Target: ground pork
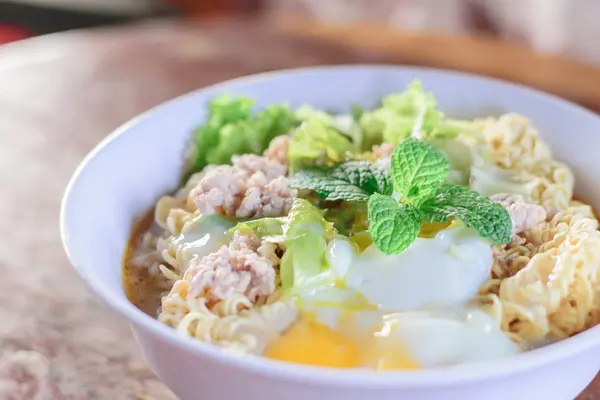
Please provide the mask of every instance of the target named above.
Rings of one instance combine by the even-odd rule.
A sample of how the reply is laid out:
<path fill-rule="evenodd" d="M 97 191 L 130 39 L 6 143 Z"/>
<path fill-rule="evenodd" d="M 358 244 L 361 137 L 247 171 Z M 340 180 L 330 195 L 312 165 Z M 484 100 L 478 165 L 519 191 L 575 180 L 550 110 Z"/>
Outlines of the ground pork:
<path fill-rule="evenodd" d="M 235 211 L 239 206 L 242 197 L 245 190 L 247 176 L 241 171 L 237 170 L 231 166 L 222 165 L 224 166 L 208 166 L 203 177 L 198 183 L 196 187 L 191 190 L 190 195 L 201 214 L 212 214 L 235 215 Z"/>
<path fill-rule="evenodd" d="M 383 143 L 380 145 L 374 145 L 373 148 L 373 155 L 378 159 L 386 157 L 391 157 L 392 154 L 396 147 L 396 146 L 393 145 L 389 143 Z"/>
<path fill-rule="evenodd" d="M 216 214 L 241 217 L 249 217 L 282 216 L 288 213 L 294 200 L 297 196 L 297 191 L 290 188 L 288 180 L 285 176 L 286 172 L 286 167 L 278 162 L 267 158 L 255 155 L 232 156 L 233 165 L 213 166 L 207 167 L 204 174 L 190 194 L 191 203 L 195 204 L 199 212 L 203 214 Z"/>
<path fill-rule="evenodd" d="M 190 280 L 189 295 L 196 297 L 204 297 L 210 305 L 219 301 L 233 298 L 239 295 L 244 295 L 254 302 L 261 296 L 267 296 L 274 292 L 276 272 L 274 266 L 276 260 L 275 249 L 270 250 L 262 245 L 254 236 L 241 235 L 239 232 L 235 232 L 230 244 L 222 246 L 219 250 L 204 257 L 198 262 L 192 265 L 186 272 L 185 279 Z"/>
<path fill-rule="evenodd" d="M 388 170 L 390 169 L 391 156 L 396 147 L 389 143 L 383 143 L 380 145 L 374 145 L 372 150 L 374 155 L 377 159 L 375 164 L 381 168 Z"/>
<path fill-rule="evenodd" d="M 512 220 L 512 232 L 513 236 L 531 229 L 546 219 L 546 212 L 542 206 L 527 203 L 521 195 L 496 194 L 490 199 L 500 204 L 506 208 Z"/>
<path fill-rule="evenodd" d="M 249 177 L 257 173 L 262 173 L 266 178 L 269 181 L 286 174 L 286 169 L 285 165 L 273 160 L 261 156 L 249 154 L 238 156 L 232 156 L 232 167 L 246 176 Z"/>
<path fill-rule="evenodd" d="M 277 137 L 271 141 L 268 149 L 264 152 L 264 156 L 268 159 L 279 163 L 287 167 L 288 163 L 288 149 L 290 137 L 286 135 L 282 135 Z"/>
<path fill-rule="evenodd" d="M 237 217 L 246 217 L 251 216 L 260 218 L 263 217 L 275 217 L 288 214 L 297 195 L 297 191 L 289 187 L 289 183 L 286 177 L 281 176 L 271 181 L 265 185 L 257 185 L 249 187 L 241 204 L 236 213 Z"/>

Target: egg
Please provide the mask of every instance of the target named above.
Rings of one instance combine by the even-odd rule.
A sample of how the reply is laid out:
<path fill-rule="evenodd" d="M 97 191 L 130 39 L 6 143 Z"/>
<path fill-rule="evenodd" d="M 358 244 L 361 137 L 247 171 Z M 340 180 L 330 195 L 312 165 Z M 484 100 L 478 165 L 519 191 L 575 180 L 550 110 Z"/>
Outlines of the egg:
<path fill-rule="evenodd" d="M 474 307 L 468 307 L 463 309 L 450 310 L 446 309 L 414 311 L 395 313 L 385 315 L 382 329 L 376 334 L 378 346 L 383 352 L 395 349 L 398 345 L 407 346 L 410 350 L 411 357 L 420 365 L 424 367 L 432 367 L 488 360 L 515 354 L 521 351 L 518 345 L 511 341 L 508 336 L 503 333 L 489 315 Z"/>
<path fill-rule="evenodd" d="M 383 313 L 379 311 L 345 311 L 335 307 L 321 307 L 303 311 L 301 320 L 271 344 L 265 356 L 273 359 L 310 365 L 344 368 L 358 368 L 380 370 L 409 370 L 445 366 L 494 359 L 519 353 L 521 349 L 500 330 L 490 316 L 475 307 Z"/>
<path fill-rule="evenodd" d="M 336 236 L 328 245 L 326 252 L 326 258 L 333 272 L 339 280 L 345 280 L 346 275 L 350 266 L 356 257 L 357 250 L 354 244 L 342 236 Z"/>
<path fill-rule="evenodd" d="M 194 259 L 203 257 L 218 250 L 220 246 L 227 242 L 227 231 L 235 226 L 235 222 L 217 215 L 201 215 L 185 225 L 180 234 L 170 239 L 169 247 L 174 250 L 183 265 L 187 266 Z"/>
<path fill-rule="evenodd" d="M 356 245 L 343 236 L 337 236 L 327 245 L 326 256 L 330 269 L 326 283 L 306 290 L 295 299 L 302 318 L 272 344 L 264 355 L 270 358 L 303 364 L 342 368 L 359 368 L 379 370 L 407 370 L 457 364 L 494 358 L 516 353 L 521 350 L 497 326 L 490 316 L 474 306 L 466 305 L 489 275 L 493 259 L 490 244 L 466 227 L 457 227 L 440 231 L 434 238 L 419 238 L 404 252 L 398 255 L 386 256 L 372 245 L 361 253 Z"/>
<path fill-rule="evenodd" d="M 283 361 L 319 366 L 342 368 L 355 368 L 361 366 L 362 361 L 360 345 L 347 337 L 342 333 L 312 318 L 303 317 L 300 322 L 295 324 L 282 336 L 274 341 L 265 353 L 266 357 Z"/>
<path fill-rule="evenodd" d="M 354 257 L 345 277 L 345 285 L 360 291 L 369 302 L 389 311 L 414 310 L 433 303 L 450 305 L 464 303 L 476 295 L 480 286 L 488 279 L 493 261 L 493 254 L 490 244 L 469 228 L 460 227 L 441 231 L 433 238 L 419 238 L 405 251 L 397 255 L 386 255 L 373 245 L 369 246 L 364 252 Z"/>
<path fill-rule="evenodd" d="M 407 348 L 398 343 L 387 347 L 385 353 L 380 350 L 373 334 L 381 326 L 381 318 L 372 313 L 366 312 L 340 312 L 332 307 L 324 307 L 314 312 L 303 311 L 300 321 L 295 324 L 285 333 L 273 342 L 264 355 L 272 359 L 309 365 L 342 368 L 356 368 L 384 370 L 399 369 L 416 369 L 420 367 L 412 359 Z"/>

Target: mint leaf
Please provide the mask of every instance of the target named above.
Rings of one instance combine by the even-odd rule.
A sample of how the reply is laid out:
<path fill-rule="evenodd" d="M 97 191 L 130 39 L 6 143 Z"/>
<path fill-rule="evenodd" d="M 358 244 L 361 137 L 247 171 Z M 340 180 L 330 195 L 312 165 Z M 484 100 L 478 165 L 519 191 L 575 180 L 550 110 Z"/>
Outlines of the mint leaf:
<path fill-rule="evenodd" d="M 449 163 L 442 154 L 432 145 L 421 141 L 415 138 L 411 137 L 401 142 L 392 155 L 391 164 L 391 178 L 396 192 L 400 195 L 400 199 L 404 201 L 411 201 L 417 208 L 421 202 L 435 194 L 447 175 L 449 167 Z"/>
<path fill-rule="evenodd" d="M 478 234 L 495 244 L 502 244 L 510 242 L 512 227 L 512 220 L 507 210 L 501 205 L 465 187 L 453 185 L 443 184 L 439 189 L 437 194 L 421 204 L 419 211 L 424 220 L 430 222 L 445 222 L 452 218 L 459 219 L 467 226 L 476 230 Z"/>
<path fill-rule="evenodd" d="M 334 178 L 326 172 L 318 170 L 303 170 L 293 175 L 290 181 L 290 187 L 301 189 L 307 189 L 315 191 L 319 198 L 330 201 L 342 200 L 349 201 L 367 201 L 370 195 L 360 188 L 344 180 Z"/>
<path fill-rule="evenodd" d="M 384 169 L 377 166 L 368 161 L 350 161 L 342 164 L 337 167 L 332 171 L 331 176 L 337 179 L 341 179 L 361 188 L 368 194 L 379 193 L 385 195 L 391 195 L 393 191 L 393 187 L 388 173 Z"/>
<path fill-rule="evenodd" d="M 421 224 L 421 220 L 417 212 L 412 206 L 408 205 L 398 204 L 393 198 L 375 193 L 371 197 L 368 204 L 369 220 L 369 231 L 377 248 L 387 255 L 398 254 L 407 249 L 414 241 L 418 236 Z"/>
<path fill-rule="evenodd" d="M 315 191 L 319 198 L 330 201 L 342 200 L 349 201 L 365 201 L 369 200 L 369 196 L 374 193 L 380 193 L 386 195 L 391 195 L 393 189 L 388 175 L 386 171 L 366 161 L 350 161 L 342 164 L 330 170 L 303 170 L 293 175 L 289 186 L 300 189 L 307 189 Z"/>

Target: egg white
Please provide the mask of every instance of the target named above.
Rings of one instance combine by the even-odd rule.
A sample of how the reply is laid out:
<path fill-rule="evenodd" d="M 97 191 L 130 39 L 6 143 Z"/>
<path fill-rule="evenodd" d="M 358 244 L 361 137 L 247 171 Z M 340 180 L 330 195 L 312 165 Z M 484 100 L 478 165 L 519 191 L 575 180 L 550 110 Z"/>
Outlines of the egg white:
<path fill-rule="evenodd" d="M 384 322 L 382 330 L 376 336 L 380 348 L 384 351 L 389 347 L 394 347 L 399 342 L 408 347 L 411 355 L 416 362 L 423 367 L 433 367 L 494 359 L 518 353 L 522 350 L 504 334 L 490 316 L 477 308 L 468 306 L 463 308 L 453 310 L 447 309 L 412 311 L 388 314 L 384 316 Z"/>
<path fill-rule="evenodd" d="M 439 232 L 434 239 L 418 238 L 409 249 L 399 255 L 386 256 L 373 245 L 360 254 L 352 243 L 342 237 L 336 237 L 329 245 L 326 253 L 332 275 L 331 285 L 316 288 L 302 295 L 299 305 L 304 315 L 310 315 L 317 321 L 359 343 L 371 343 L 372 359 L 381 359 L 399 349 L 407 349 L 405 355 L 421 367 L 432 367 L 491 359 L 517 353 L 522 350 L 503 333 L 489 315 L 472 305 L 467 305 L 470 299 L 477 294 L 478 289 L 488 278 L 493 260 L 490 244 L 470 229 L 460 227 Z"/>
<path fill-rule="evenodd" d="M 488 279 L 493 261 L 493 254 L 489 243 L 470 229 L 460 227 L 439 232 L 434 238 L 419 238 L 405 251 L 397 255 L 385 255 L 372 244 L 362 254 L 356 255 L 347 272 L 345 279 L 346 285 L 362 292 L 369 301 L 384 310 L 392 311 L 405 310 L 415 310 L 432 303 L 449 305 L 464 303 L 476 295 L 480 286 Z"/>

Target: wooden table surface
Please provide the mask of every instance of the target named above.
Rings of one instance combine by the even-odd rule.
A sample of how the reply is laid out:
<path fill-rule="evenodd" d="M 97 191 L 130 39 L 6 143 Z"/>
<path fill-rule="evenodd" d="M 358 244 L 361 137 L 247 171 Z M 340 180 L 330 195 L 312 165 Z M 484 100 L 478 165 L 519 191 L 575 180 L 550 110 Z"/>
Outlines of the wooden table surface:
<path fill-rule="evenodd" d="M 600 112 L 600 74 L 598 70 L 554 57 L 535 55 L 524 49 L 487 40 L 452 38 L 437 36 L 392 34 L 379 28 L 354 30 L 341 27 L 331 28 L 293 19 L 278 25 L 255 20 L 230 21 L 203 24 L 161 21 L 135 26 L 58 34 L 0 47 L 0 238 L 0 370 L 0 399 L 82 400 L 95 399 L 173 399 L 172 395 L 155 377 L 141 358 L 126 323 L 92 296 L 71 269 L 61 247 L 58 231 L 59 202 L 70 175 L 84 156 L 101 138 L 133 116 L 172 97 L 217 81 L 267 70 L 324 64 L 386 62 L 445 67 L 487 74 L 530 84 L 579 102 Z M 598 378 L 579 399 L 600 399 L 600 382 Z"/>

